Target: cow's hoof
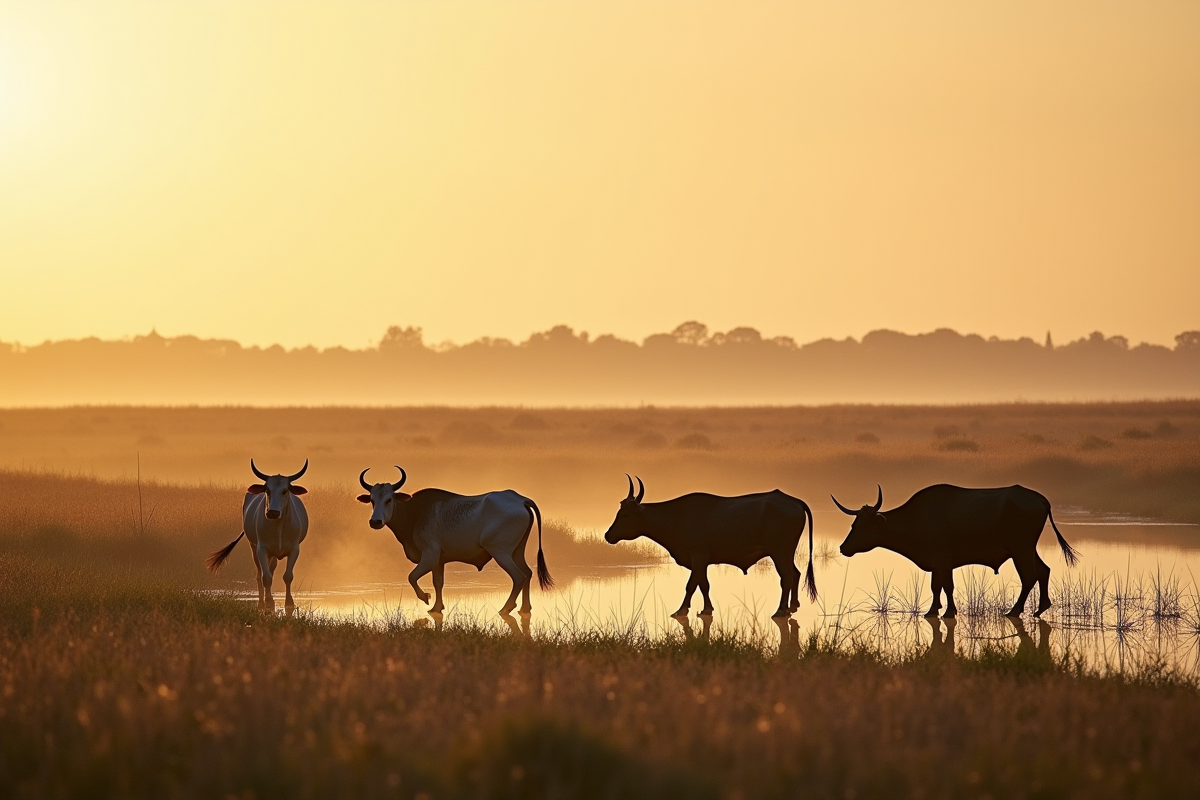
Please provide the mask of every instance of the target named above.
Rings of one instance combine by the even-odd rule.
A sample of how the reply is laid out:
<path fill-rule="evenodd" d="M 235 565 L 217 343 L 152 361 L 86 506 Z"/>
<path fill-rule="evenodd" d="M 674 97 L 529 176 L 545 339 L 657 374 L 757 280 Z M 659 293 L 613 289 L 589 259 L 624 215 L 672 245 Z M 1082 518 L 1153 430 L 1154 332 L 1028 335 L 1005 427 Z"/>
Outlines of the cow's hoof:
<path fill-rule="evenodd" d="M 711 620 L 714 612 L 713 609 L 707 609 L 701 611 L 698 615 L 699 618 Z"/>
<path fill-rule="evenodd" d="M 772 616 L 773 619 L 785 619 L 791 616 L 792 611 L 789 609 L 778 609 Z"/>
<path fill-rule="evenodd" d="M 1040 618 L 1042 614 L 1046 611 L 1052 606 L 1047 605 L 1046 606 L 1038 608 L 1034 615 L 1035 618 Z"/>
<path fill-rule="evenodd" d="M 936 619 L 938 616 L 938 609 L 932 609 L 923 616 L 927 619 Z"/>
<path fill-rule="evenodd" d="M 523 608 L 518 612 L 520 616 L 525 617 L 530 617 L 532 612 L 530 608 Z"/>
<path fill-rule="evenodd" d="M 956 618 L 957 614 L 956 610 L 951 609 L 942 614 L 942 619 L 952 619 Z"/>
<path fill-rule="evenodd" d="M 686 620 L 688 616 L 688 612 L 687 609 L 681 609 L 676 612 L 670 615 L 670 617 L 679 620 Z"/>
<path fill-rule="evenodd" d="M 1013 609 L 1005 614 L 1006 617 L 1012 619 L 1017 619 L 1021 617 L 1022 611 L 1017 609 Z"/>

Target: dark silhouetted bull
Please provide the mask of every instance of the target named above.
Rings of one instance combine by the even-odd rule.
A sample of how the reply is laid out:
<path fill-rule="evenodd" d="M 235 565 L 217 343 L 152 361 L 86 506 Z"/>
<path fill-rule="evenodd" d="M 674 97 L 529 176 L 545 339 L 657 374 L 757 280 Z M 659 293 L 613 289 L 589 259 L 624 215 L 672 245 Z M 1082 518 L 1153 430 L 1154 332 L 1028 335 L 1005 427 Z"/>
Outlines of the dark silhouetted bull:
<path fill-rule="evenodd" d="M 805 585 L 811 600 L 817 598 L 812 557 L 812 513 L 806 502 L 777 490 L 734 497 L 724 497 L 703 493 L 693 493 L 663 502 L 641 503 L 645 490 L 639 477 L 639 492 L 634 495 L 633 480 L 629 478 L 629 492 L 604 538 L 611 544 L 644 536 L 664 547 L 678 564 L 691 570 L 682 605 L 673 616 L 686 616 L 695 590 L 699 586 L 704 600 L 703 615 L 713 612 L 706 569 L 712 564 L 731 564 L 745 571 L 764 557 L 770 557 L 780 577 L 781 601 L 775 616 L 782 617 L 797 609 L 800 573 L 794 562 L 796 551 L 807 520 L 809 532 L 809 558 Z"/>
<path fill-rule="evenodd" d="M 902 554 L 931 575 L 932 604 L 926 616 L 936 616 L 941 605 L 940 596 L 944 589 L 947 600 L 945 618 L 956 616 L 952 569 L 969 564 L 985 565 L 998 572 L 1000 566 L 1011 557 L 1021 581 L 1021 593 L 1007 616 L 1019 616 L 1035 583 L 1041 588 L 1037 617 L 1051 606 L 1048 590 L 1050 568 L 1037 554 L 1037 545 L 1046 522 L 1050 521 L 1068 565 L 1073 566 L 1079 557 L 1055 526 L 1049 501 L 1042 494 L 1018 485 L 1003 488 L 971 489 L 942 484 L 921 489 L 902 505 L 885 513 L 880 511 L 883 501 L 881 487 L 875 506 L 866 505 L 854 512 L 832 498 L 843 512 L 856 518 L 840 550 L 848 557 L 880 547 Z"/>

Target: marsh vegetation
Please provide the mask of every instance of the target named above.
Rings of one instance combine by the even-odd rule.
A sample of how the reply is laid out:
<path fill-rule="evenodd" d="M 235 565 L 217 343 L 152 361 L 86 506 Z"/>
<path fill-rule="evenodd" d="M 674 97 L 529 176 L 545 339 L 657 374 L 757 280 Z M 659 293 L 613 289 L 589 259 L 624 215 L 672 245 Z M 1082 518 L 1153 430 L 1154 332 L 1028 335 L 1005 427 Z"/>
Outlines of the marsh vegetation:
<path fill-rule="evenodd" d="M 77 409 L 0 412 L 0 661 L 0 769 L 9 796 L 238 797 L 694 797 L 1137 797 L 1186 796 L 1200 792 L 1200 746 L 1190 732 L 1200 704 L 1192 662 L 1200 628 L 1200 602 L 1188 564 L 1200 547 L 1190 528 L 1140 527 L 1121 514 L 1195 523 L 1200 404 L 1178 403 L 1125 406 L 574 411 L 407 409 Z M 668 570 L 654 549 L 604 545 L 595 539 L 624 491 L 624 471 L 641 473 L 652 497 L 701 488 L 732 493 L 777 485 L 819 504 L 826 490 L 871 495 L 876 481 L 899 503 L 912 488 L 942 479 L 978 485 L 1019 481 L 1036 487 L 1082 523 L 1066 534 L 1084 553 L 1083 567 L 1071 573 L 1052 561 L 1054 606 L 1044 622 L 1000 618 L 1016 589 L 1009 576 L 966 570 L 959 580 L 959 620 L 927 622 L 928 581 L 914 572 L 836 555 L 846 523 L 833 513 L 817 513 L 818 602 L 778 625 L 754 601 L 753 582 L 777 583 L 759 569 L 713 576 L 717 618 L 655 625 L 644 588 L 616 610 L 578 600 L 604 581 Z M 249 456 L 293 471 L 310 455 L 312 532 L 296 569 L 298 584 L 314 595 L 368 582 L 399 583 L 411 567 L 394 541 L 367 527 L 352 484 L 359 468 L 402 462 L 419 485 L 446 484 L 463 491 L 510 485 L 536 497 L 549 518 L 545 551 L 562 589 L 535 595 L 532 626 L 513 629 L 486 609 L 487 588 L 468 589 L 466 572 L 446 578 L 462 600 L 436 621 L 408 601 L 367 611 L 309 602 L 293 620 L 260 616 L 241 594 L 253 582 L 249 554 L 239 554 L 219 579 L 203 572 L 203 555 L 235 534 Z M 692 432 L 708 437 L 709 450 L 672 445 Z M 676 605 L 683 581 L 669 576 L 659 589 Z M 979 450 L 941 450 L 938 443 L 970 437 Z M 1105 438 L 1113 447 L 1084 449 L 1087 435 Z M 142 457 L 141 512 L 133 459 Z M 849 567 L 863 591 L 846 591 Z M 1108 660 L 1081 658 L 1098 647 Z M 666 444 L 639 445 L 651 433 Z"/>

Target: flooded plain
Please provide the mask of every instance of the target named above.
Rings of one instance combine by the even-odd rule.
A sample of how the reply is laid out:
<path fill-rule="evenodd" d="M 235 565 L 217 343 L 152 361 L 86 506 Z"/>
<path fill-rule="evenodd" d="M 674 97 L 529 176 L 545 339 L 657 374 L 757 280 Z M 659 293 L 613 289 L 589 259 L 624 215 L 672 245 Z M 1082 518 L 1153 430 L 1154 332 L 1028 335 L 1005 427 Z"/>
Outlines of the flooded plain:
<path fill-rule="evenodd" d="M 1052 570 L 1051 598 L 1055 605 L 1039 620 L 1034 618 L 1037 590 L 1030 596 L 1025 617 L 1012 621 L 1003 616 L 1018 594 L 1019 581 L 1010 561 L 996 574 L 986 567 L 965 567 L 955 571 L 957 620 L 925 619 L 930 603 L 929 577 L 900 555 L 881 549 L 846 559 L 836 551 L 850 521 L 837 513 L 819 512 L 816 517 L 815 564 L 819 593 L 816 603 L 805 600 L 789 621 L 771 618 L 780 598 L 779 578 L 768 561 L 743 572 L 731 566 L 713 566 L 709 573 L 715 611 L 711 618 L 700 618 L 701 596 L 695 594 L 687 621 L 672 618 L 682 599 L 688 571 L 670 561 L 602 567 L 556 563 L 548 550 L 549 567 L 561 577 L 553 591 L 533 590 L 533 611 L 529 618 L 497 616 L 512 584 L 493 562 L 480 571 L 465 565 L 447 565 L 444 616 L 431 616 L 400 574 L 395 582 L 355 583 L 296 593 L 299 606 L 311 613 L 378 623 L 506 625 L 517 634 L 550 636 L 593 631 L 691 637 L 734 635 L 786 651 L 813 637 L 830 646 L 875 648 L 884 654 L 909 657 L 922 652 L 977 653 L 988 647 L 1012 650 L 1022 647 L 1102 672 L 1162 669 L 1200 675 L 1200 526 L 1111 517 L 1064 509 L 1059 524 L 1066 538 L 1083 554 L 1078 567 L 1067 568 L 1051 531 L 1043 535 L 1039 551 Z M 796 560 L 803 567 L 808 554 L 806 536 Z M 430 591 L 429 576 L 420 583 Z"/>

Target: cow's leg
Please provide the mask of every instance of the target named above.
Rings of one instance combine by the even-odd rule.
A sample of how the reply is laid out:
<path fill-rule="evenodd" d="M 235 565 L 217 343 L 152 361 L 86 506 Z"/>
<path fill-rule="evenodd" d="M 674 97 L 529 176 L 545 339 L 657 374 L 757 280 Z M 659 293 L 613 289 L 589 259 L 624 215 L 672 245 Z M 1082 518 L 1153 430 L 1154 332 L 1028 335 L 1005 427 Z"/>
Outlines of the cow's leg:
<path fill-rule="evenodd" d="M 703 607 L 701 612 L 701 616 L 712 616 L 714 609 L 709 593 L 710 587 L 707 571 L 709 566 L 706 562 L 695 567 L 692 574 L 698 574 L 697 584 L 701 592 L 703 600 Z"/>
<path fill-rule="evenodd" d="M 692 570 L 686 585 L 684 599 L 679 609 L 670 616 L 678 618 L 686 618 L 690 607 L 690 602 L 698 584 L 698 577 L 695 569 Z"/>
<path fill-rule="evenodd" d="M 1035 551 L 1034 555 L 1036 566 L 1037 581 L 1040 593 L 1038 608 L 1034 616 L 1039 618 L 1043 612 L 1050 608 L 1052 604 L 1049 598 L 1049 591 L 1048 586 L 1050 574 L 1050 568 L 1040 557 Z"/>
<path fill-rule="evenodd" d="M 1018 597 L 1013 606 L 1007 614 L 1011 618 L 1022 614 L 1029 594 L 1037 581 L 1037 570 L 1034 562 L 1037 557 L 1035 552 L 1032 559 L 1027 553 L 1019 556 L 1013 556 L 1013 562 L 1021 582 L 1021 589 Z"/>
<path fill-rule="evenodd" d="M 781 590 L 781 598 L 779 606 L 773 617 L 779 618 L 788 616 L 793 609 L 792 602 L 794 592 L 798 585 L 797 569 L 788 559 L 772 556 L 772 561 L 779 575 Z"/>
<path fill-rule="evenodd" d="M 422 554 L 420 561 L 409 574 L 408 579 L 418 599 L 424 603 L 429 603 L 430 597 L 418 584 L 418 580 L 435 569 L 440 561 L 440 553 L 432 547 L 426 547 Z"/>
<path fill-rule="evenodd" d="M 522 614 L 531 614 L 531 582 L 534 572 L 527 562 L 525 556 L 525 550 L 528 533 L 512 554 L 514 562 L 525 576 L 521 589 L 522 597 L 522 606 L 520 612 Z"/>
<path fill-rule="evenodd" d="M 531 614 L 531 588 L 532 572 L 525 579 L 522 590 L 522 606 L 519 612 L 523 615 L 527 615 Z"/>
<path fill-rule="evenodd" d="M 941 606 L 942 576 L 939 570 L 933 570 L 931 573 L 931 584 L 932 602 L 930 608 L 925 616 L 928 618 L 933 618 L 937 617 Z"/>
<path fill-rule="evenodd" d="M 946 609 L 943 615 L 943 619 L 955 619 L 957 612 L 953 594 L 954 590 L 953 575 L 953 569 L 948 569 L 944 571 L 943 582 L 943 587 L 946 597 Z"/>
<path fill-rule="evenodd" d="M 252 547 L 251 552 L 255 569 L 258 591 L 258 606 L 261 610 L 264 606 L 264 594 L 263 567 L 259 560 L 256 548 Z"/>
<path fill-rule="evenodd" d="M 297 543 L 292 549 L 287 558 L 287 562 L 283 576 L 285 585 L 285 610 L 289 616 L 294 613 L 295 605 L 292 593 L 292 584 L 294 572 L 294 567 L 299 555 L 299 546 Z"/>
<path fill-rule="evenodd" d="M 801 571 L 795 565 L 793 560 L 792 566 L 793 568 L 793 579 L 791 593 L 790 611 L 794 612 L 798 611 L 800 606 L 799 595 L 799 588 L 801 577 Z"/>
<path fill-rule="evenodd" d="M 500 613 L 509 614 L 516 606 L 516 600 L 527 580 L 527 576 L 517 565 L 511 554 L 502 552 L 493 556 L 499 566 L 509 575 L 513 582 L 512 590 Z"/>
<path fill-rule="evenodd" d="M 258 560 L 263 567 L 262 574 L 262 578 L 264 590 L 264 598 L 263 609 L 273 613 L 275 609 L 274 599 L 272 593 L 273 575 L 276 559 L 269 557 L 264 549 L 260 548 L 258 552 Z"/>
<path fill-rule="evenodd" d="M 444 562 L 439 562 L 433 570 L 433 583 L 435 600 L 434 604 L 430 609 L 430 613 L 440 613 L 444 610 L 443 597 L 444 575 Z"/>

